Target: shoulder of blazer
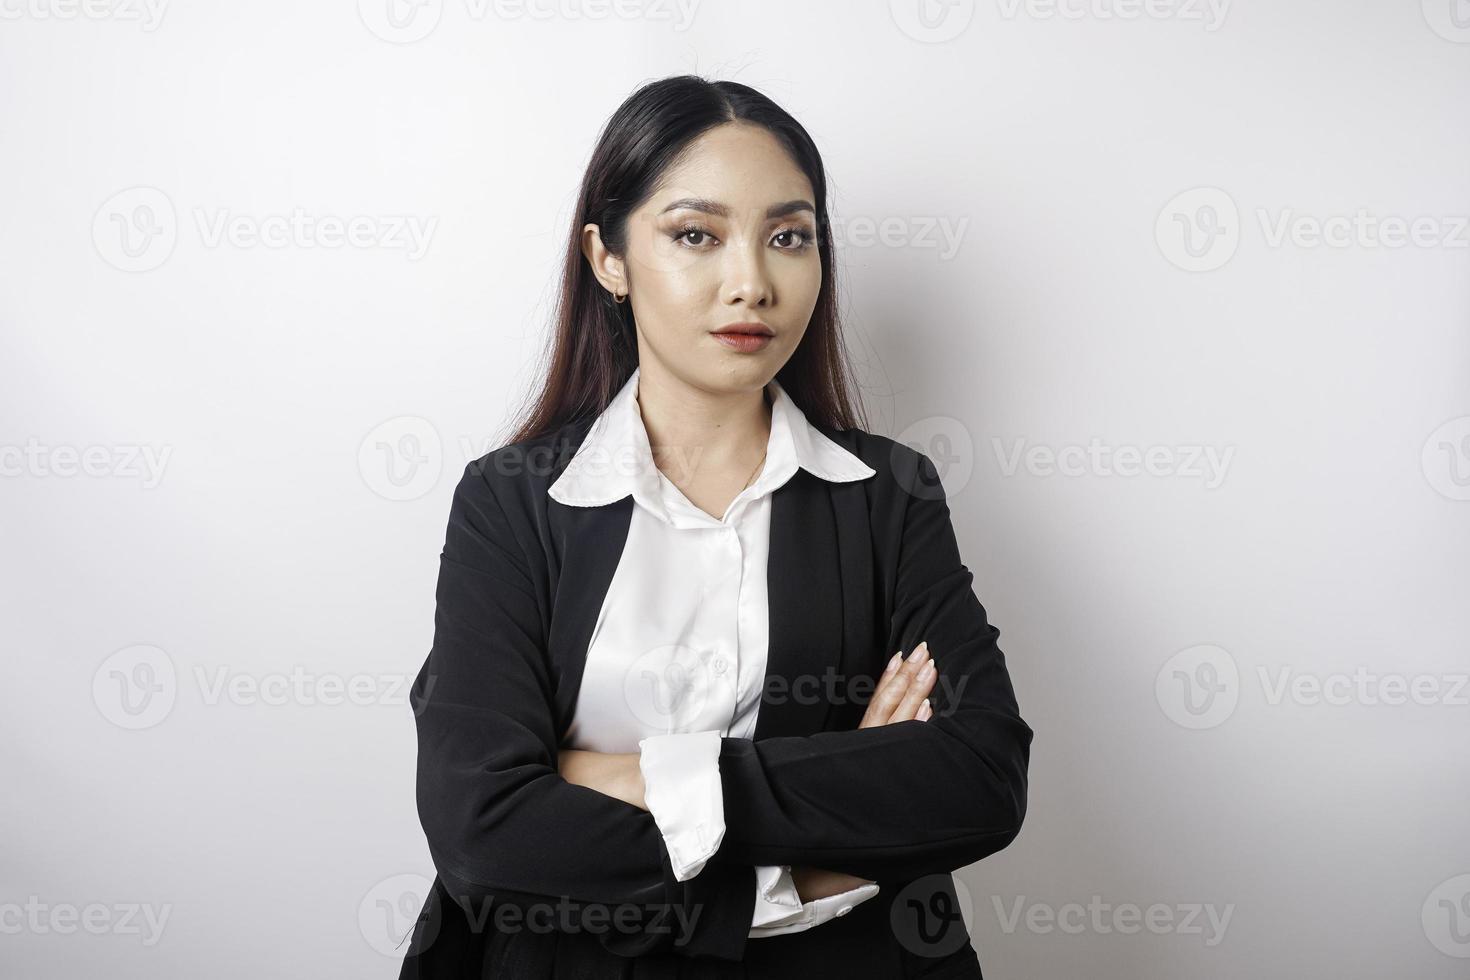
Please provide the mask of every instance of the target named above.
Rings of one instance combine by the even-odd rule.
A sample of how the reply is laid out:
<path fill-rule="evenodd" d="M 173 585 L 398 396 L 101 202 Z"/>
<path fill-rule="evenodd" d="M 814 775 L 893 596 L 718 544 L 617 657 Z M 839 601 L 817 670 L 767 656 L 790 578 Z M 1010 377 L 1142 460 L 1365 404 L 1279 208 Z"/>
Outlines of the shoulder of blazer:
<path fill-rule="evenodd" d="M 567 423 L 552 432 L 499 447 L 470 462 L 466 467 L 463 483 L 484 483 L 509 511 L 511 504 L 544 504 L 548 499 L 546 492 L 568 465 L 589 432 L 594 419 L 585 418 Z"/>
<path fill-rule="evenodd" d="M 840 430 L 813 422 L 813 426 L 825 436 L 852 453 L 877 472 L 875 477 L 859 482 L 867 488 L 870 502 L 874 510 L 892 507 L 902 508 L 911 497 L 918 495 L 933 497 L 938 486 L 937 475 L 932 462 L 921 450 L 887 436 L 856 428 Z"/>

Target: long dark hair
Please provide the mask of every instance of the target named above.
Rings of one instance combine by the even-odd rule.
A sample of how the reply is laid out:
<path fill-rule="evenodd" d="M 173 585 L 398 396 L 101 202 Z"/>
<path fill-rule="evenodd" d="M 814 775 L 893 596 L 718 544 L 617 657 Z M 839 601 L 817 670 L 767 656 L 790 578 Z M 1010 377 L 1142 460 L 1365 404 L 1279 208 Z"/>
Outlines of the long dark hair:
<path fill-rule="evenodd" d="M 597 280 L 581 249 L 582 227 L 596 222 L 606 248 L 620 258 L 626 253 L 626 218 L 649 194 L 665 169 L 689 143 L 714 126 L 738 120 L 763 126 L 778 139 L 805 174 L 813 189 L 822 282 L 813 314 L 800 344 L 775 377 L 811 423 L 841 430 L 866 424 L 860 400 L 849 396 L 851 371 L 839 329 L 825 174 L 820 154 L 806 130 L 788 113 L 757 90 L 733 81 L 711 81 L 689 73 L 648 82 L 627 98 L 605 124 L 584 175 L 566 247 L 563 273 L 540 393 L 516 421 L 511 445 L 552 432 L 568 423 L 600 414 L 629 378 L 638 362 L 631 303 L 617 304 Z"/>

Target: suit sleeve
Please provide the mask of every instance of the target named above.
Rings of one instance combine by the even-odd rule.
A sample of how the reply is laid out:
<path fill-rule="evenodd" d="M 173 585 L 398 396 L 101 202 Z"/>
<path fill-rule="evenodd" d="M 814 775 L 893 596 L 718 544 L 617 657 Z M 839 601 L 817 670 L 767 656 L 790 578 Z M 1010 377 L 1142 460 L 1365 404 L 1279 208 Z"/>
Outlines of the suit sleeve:
<path fill-rule="evenodd" d="M 496 904 L 508 903 L 532 912 L 567 916 L 599 934 L 601 945 L 624 957 L 659 952 L 740 960 L 752 919 L 756 883 L 754 866 L 721 860 L 687 881 L 678 881 L 653 816 L 625 802 L 564 780 L 558 772 L 552 680 L 545 641 L 548 628 L 528 559 L 481 460 L 468 466 L 454 492 L 438 577 L 433 644 L 411 690 L 418 738 L 417 807 L 435 866 L 449 893 L 475 922 Z"/>
<path fill-rule="evenodd" d="M 925 639 L 940 671 L 930 700 L 935 714 L 927 721 L 911 720 L 873 728 L 758 740 L 723 738 L 720 758 L 726 827 L 722 856 L 758 865 L 801 864 L 836 870 L 867 879 L 908 878 L 957 870 L 1004 848 L 1018 835 L 1025 813 L 1031 729 L 1021 718 L 994 627 L 972 589 L 973 574 L 961 561 L 945 495 L 932 461 L 915 451 L 894 468 L 904 502 L 891 620 L 882 658 L 898 649 L 907 653 Z"/>

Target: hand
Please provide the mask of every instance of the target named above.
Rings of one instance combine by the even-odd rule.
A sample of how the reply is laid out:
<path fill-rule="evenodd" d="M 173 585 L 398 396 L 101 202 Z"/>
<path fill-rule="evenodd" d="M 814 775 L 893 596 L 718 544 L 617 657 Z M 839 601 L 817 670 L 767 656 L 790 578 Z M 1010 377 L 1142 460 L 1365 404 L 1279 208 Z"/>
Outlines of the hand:
<path fill-rule="evenodd" d="M 895 653 L 881 676 L 874 694 L 859 725 L 859 729 L 880 726 L 906 720 L 928 721 L 933 713 L 928 697 L 938 676 L 937 665 L 930 657 L 926 642 L 920 642 L 907 659 L 902 659 L 902 652 Z"/>
<path fill-rule="evenodd" d="M 921 642 L 915 649 L 913 658 L 906 660 L 896 652 L 882 676 L 858 728 L 878 727 L 906 720 L 927 721 L 932 715 L 932 709 L 927 698 L 937 678 L 937 669 L 930 659 L 926 642 Z M 869 880 L 838 872 L 802 866 L 792 866 L 792 877 L 801 900 L 805 902 L 838 894 L 869 883 Z"/>
<path fill-rule="evenodd" d="M 869 880 L 838 872 L 802 866 L 792 866 L 791 873 L 799 897 L 803 903 L 849 891 L 862 885 L 871 883 Z"/>
<path fill-rule="evenodd" d="M 587 787 L 646 811 L 648 807 L 644 798 L 645 787 L 639 762 L 639 753 L 605 753 L 583 750 L 563 749 L 558 752 L 558 771 L 566 782 Z"/>

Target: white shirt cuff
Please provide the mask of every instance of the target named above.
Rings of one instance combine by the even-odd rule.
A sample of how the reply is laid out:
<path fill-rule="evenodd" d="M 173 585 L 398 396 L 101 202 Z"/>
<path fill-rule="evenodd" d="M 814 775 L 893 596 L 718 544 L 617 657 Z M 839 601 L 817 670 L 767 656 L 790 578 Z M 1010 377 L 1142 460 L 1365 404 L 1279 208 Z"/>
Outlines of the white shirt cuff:
<path fill-rule="evenodd" d="M 803 906 L 791 874 L 790 866 L 756 866 L 756 899 L 752 921 L 753 928 L 780 924 L 791 921 L 802 913 Z"/>
<path fill-rule="evenodd" d="M 644 800 L 662 835 L 677 880 L 684 881 L 696 876 L 719 847 L 725 832 L 722 785 L 718 761 L 722 736 L 718 730 L 694 733 L 678 733 L 646 737 L 639 741 L 640 754 L 639 763 L 644 782 Z"/>
<path fill-rule="evenodd" d="M 850 912 L 854 907 L 878 894 L 879 886 L 871 881 L 838 894 L 802 903 L 796 890 L 789 866 L 757 866 L 757 894 L 752 926 L 747 938 L 765 938 L 803 931 Z"/>

